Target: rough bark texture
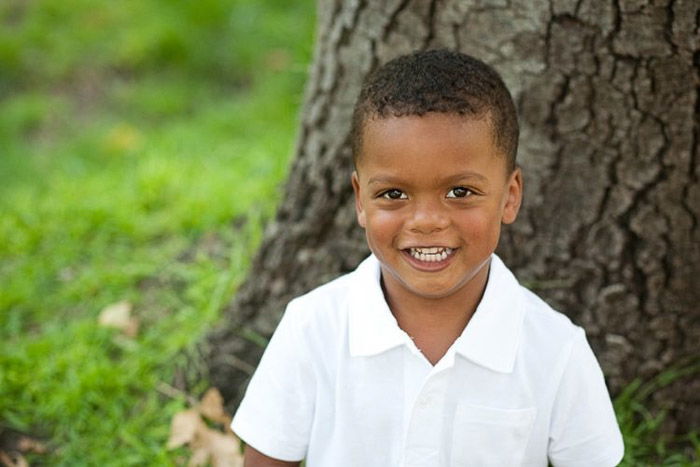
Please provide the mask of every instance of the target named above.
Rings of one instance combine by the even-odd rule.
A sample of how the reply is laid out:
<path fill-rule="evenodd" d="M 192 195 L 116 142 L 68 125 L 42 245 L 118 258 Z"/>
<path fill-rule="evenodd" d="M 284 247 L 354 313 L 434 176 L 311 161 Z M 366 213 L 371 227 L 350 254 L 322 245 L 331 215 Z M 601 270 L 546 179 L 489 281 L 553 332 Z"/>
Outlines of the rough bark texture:
<path fill-rule="evenodd" d="M 271 335 L 288 299 L 353 268 L 367 253 L 363 232 L 356 226 L 349 178 L 351 167 L 348 133 L 353 104 L 363 77 L 378 64 L 416 49 L 448 46 L 482 58 L 500 71 L 517 101 L 522 131 L 519 159 L 525 173 L 525 204 L 517 223 L 504 232 L 499 252 L 524 283 L 585 328 L 614 393 L 635 378 L 649 378 L 662 370 L 698 357 L 700 285 L 700 154 L 700 87 L 699 4 L 695 0 L 632 1 L 583 0 L 439 1 L 320 0 L 316 53 L 309 79 L 294 162 L 284 200 L 266 233 L 249 277 L 226 312 L 224 325 L 210 336 L 206 348 L 212 382 L 223 389 L 230 405 L 237 404 L 262 351 L 259 336 Z M 657 406 L 671 409 L 672 429 L 683 431 L 700 425 L 700 380 L 688 378 L 655 394 Z"/>

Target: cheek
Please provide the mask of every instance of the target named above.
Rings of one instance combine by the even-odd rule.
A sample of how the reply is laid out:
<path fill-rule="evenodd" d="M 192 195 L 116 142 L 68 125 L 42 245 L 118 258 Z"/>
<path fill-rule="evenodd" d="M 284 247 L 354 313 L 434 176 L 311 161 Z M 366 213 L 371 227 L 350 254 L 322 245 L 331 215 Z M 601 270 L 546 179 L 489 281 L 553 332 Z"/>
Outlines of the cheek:
<path fill-rule="evenodd" d="M 500 233 L 500 216 L 493 210 L 487 210 L 483 211 L 473 211 L 465 212 L 460 218 L 460 226 L 465 235 L 474 239 L 493 240 L 497 240 Z"/>
<path fill-rule="evenodd" d="M 368 222 L 376 226 L 385 226 L 394 225 L 400 222 L 400 217 L 395 211 L 382 209 L 367 209 L 367 218 Z"/>
<path fill-rule="evenodd" d="M 389 240 L 400 232 L 402 224 L 401 217 L 395 213 L 390 211 L 368 211 L 366 219 L 366 229 L 368 237 L 372 237 L 378 240 Z"/>

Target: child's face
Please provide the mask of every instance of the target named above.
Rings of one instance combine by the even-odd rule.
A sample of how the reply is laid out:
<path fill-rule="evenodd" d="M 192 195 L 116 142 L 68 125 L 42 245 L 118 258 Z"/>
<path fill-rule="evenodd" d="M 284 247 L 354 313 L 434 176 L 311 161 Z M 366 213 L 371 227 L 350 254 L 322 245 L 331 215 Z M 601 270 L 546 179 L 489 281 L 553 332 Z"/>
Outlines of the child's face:
<path fill-rule="evenodd" d="M 362 149 L 356 173 L 352 176 L 358 221 L 365 230 L 369 246 L 382 265 L 383 278 L 387 289 L 431 299 L 449 297 L 469 284 L 486 279 L 488 260 L 498 244 L 501 223 L 510 223 L 515 220 L 521 202 L 522 184 L 519 168 L 508 174 L 505 157 L 495 145 L 488 118 L 478 119 L 430 112 L 424 116 L 391 117 L 383 119 L 370 119 L 364 126 Z"/>

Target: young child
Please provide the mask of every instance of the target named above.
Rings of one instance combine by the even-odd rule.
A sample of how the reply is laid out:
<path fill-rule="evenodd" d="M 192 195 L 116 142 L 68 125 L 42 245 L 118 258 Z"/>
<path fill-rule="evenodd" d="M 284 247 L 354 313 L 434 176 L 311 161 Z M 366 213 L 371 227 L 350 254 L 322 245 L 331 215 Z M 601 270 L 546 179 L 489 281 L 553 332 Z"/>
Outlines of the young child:
<path fill-rule="evenodd" d="M 623 457 L 623 443 L 602 374 L 582 329 L 521 286 L 495 253 L 502 225 L 515 221 L 522 197 L 522 174 L 515 164 L 518 136 L 517 116 L 511 97 L 499 75 L 483 62 L 456 52 L 440 50 L 410 54 L 393 60 L 371 75 L 364 85 L 355 108 L 352 136 L 355 171 L 352 176 L 358 222 L 365 230 L 371 254 L 355 271 L 291 301 L 264 355 L 231 426 L 246 444 L 246 466 L 297 465 L 303 458 L 309 467 L 468 466 L 615 466 Z"/>

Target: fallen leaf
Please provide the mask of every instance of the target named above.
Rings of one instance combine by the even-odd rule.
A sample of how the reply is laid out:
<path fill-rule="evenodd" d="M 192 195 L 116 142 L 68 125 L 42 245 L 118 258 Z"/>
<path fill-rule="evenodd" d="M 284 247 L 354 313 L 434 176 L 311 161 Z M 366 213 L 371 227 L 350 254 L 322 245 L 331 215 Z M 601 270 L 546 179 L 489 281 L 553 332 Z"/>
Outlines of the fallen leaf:
<path fill-rule="evenodd" d="M 131 316 L 132 306 L 130 302 L 126 301 L 122 301 L 108 306 L 103 309 L 100 314 L 98 320 L 99 325 L 106 327 L 111 327 L 119 330 L 127 336 L 133 338 L 138 334 L 139 322 L 137 318 Z"/>
<path fill-rule="evenodd" d="M 223 398 L 220 392 L 217 388 L 210 388 L 204 395 L 198 407 L 199 410 L 202 415 L 213 422 L 220 423 L 227 427 L 231 423 L 231 418 L 224 409 L 223 404 Z"/>
<path fill-rule="evenodd" d="M 219 432 L 210 428 L 203 424 L 198 430 L 195 439 L 191 444 L 193 451 L 193 455 L 189 462 L 192 467 L 204 464 L 196 464 L 192 461 L 200 462 L 203 459 L 210 459 L 214 467 L 243 467 L 243 457 L 239 450 L 239 439 L 232 434 Z"/>
<path fill-rule="evenodd" d="M 38 440 L 31 438 L 27 436 L 23 436 L 19 441 L 17 445 L 18 449 L 22 452 L 31 452 L 39 454 L 43 454 L 47 452 L 47 449 L 44 443 L 43 443 Z"/>
<path fill-rule="evenodd" d="M 196 409 L 188 409 L 175 414 L 171 423 L 170 436 L 167 445 L 167 449 L 173 449 L 193 441 L 197 432 L 204 423 Z"/>
<path fill-rule="evenodd" d="M 230 422 L 231 418 L 223 408 L 223 398 L 217 388 L 210 388 L 204 395 L 199 403 L 193 408 L 176 413 L 172 419 L 170 437 L 167 444 L 168 449 L 176 448 L 187 444 L 192 453 L 188 463 L 188 467 L 197 467 L 204 466 L 210 463 L 215 467 L 243 467 L 243 455 L 239 452 L 240 441 L 230 430 Z M 205 417 L 210 421 L 224 424 L 224 432 L 209 427 L 201 417 Z"/>
<path fill-rule="evenodd" d="M 9 455 L 3 451 L 0 451 L 0 461 L 4 467 L 29 467 L 29 465 L 25 458 L 19 453 L 15 453 L 14 458 Z"/>
<path fill-rule="evenodd" d="M 206 466 L 209 462 L 211 455 L 208 449 L 204 447 L 200 447 L 194 449 L 193 453 L 189 460 L 187 464 L 188 467 L 199 467 Z"/>

